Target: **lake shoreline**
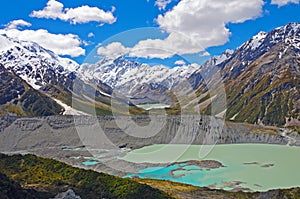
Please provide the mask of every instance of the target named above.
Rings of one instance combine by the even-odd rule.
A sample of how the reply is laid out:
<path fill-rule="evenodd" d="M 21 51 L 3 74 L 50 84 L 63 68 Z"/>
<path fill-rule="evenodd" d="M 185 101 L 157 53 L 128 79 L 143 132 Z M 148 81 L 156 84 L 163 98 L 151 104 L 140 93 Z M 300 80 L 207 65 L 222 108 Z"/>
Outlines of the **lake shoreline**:
<path fill-rule="evenodd" d="M 207 155 L 204 159 L 198 159 L 199 151 L 203 146 L 194 145 L 190 146 L 180 145 L 154 145 L 135 150 L 128 153 L 123 159 L 131 162 L 153 165 L 163 163 L 168 166 L 150 167 L 141 170 L 137 173 L 133 174 L 128 174 L 126 177 L 148 178 L 158 180 L 169 180 L 176 182 L 188 184 L 201 187 L 208 187 L 216 189 L 230 190 L 232 191 L 237 190 L 254 192 L 258 191 L 262 192 L 277 188 L 291 188 L 300 186 L 300 175 L 297 173 L 298 169 L 297 165 L 300 165 L 300 147 L 295 147 L 279 145 L 245 144 L 234 144 L 230 145 L 215 145 L 213 149 Z M 198 163 L 204 160 L 218 162 L 224 166 L 212 169 L 201 167 Z M 179 152 L 176 160 L 168 154 L 176 154 L 176 148 Z M 180 149 L 185 151 L 181 153 Z"/>

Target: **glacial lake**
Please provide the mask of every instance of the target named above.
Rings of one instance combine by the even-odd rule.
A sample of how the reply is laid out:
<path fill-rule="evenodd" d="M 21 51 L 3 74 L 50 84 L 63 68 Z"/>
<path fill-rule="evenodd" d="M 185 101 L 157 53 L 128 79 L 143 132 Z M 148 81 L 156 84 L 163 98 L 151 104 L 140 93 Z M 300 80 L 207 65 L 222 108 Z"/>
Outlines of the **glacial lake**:
<path fill-rule="evenodd" d="M 98 164 L 101 162 L 95 161 L 84 161 L 82 164 L 86 166 L 93 166 Z"/>
<path fill-rule="evenodd" d="M 173 181 L 198 186 L 208 186 L 212 188 L 222 189 L 226 190 L 241 189 L 245 191 L 265 191 L 273 189 L 285 188 L 300 187 L 300 147 L 295 147 L 280 145 L 256 144 L 232 144 L 228 145 L 205 146 L 193 145 L 154 145 L 145 147 L 129 152 L 123 159 L 131 162 L 140 163 L 176 163 L 169 166 L 163 166 L 151 167 L 141 170 L 136 174 L 129 174 L 124 177 L 134 177 Z M 190 161 L 191 160 L 214 160 L 222 163 L 225 167 L 210 169 L 201 168 L 196 165 L 189 165 L 181 162 Z"/>

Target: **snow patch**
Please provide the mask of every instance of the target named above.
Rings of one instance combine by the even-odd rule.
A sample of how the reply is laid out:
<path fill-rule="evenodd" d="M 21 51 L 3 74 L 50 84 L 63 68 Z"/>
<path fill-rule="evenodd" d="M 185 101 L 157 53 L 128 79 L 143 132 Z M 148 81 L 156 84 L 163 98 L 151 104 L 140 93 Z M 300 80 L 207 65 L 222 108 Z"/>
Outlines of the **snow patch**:
<path fill-rule="evenodd" d="M 11 41 L 7 38 L 1 35 L 0 36 L 0 51 L 1 51 L 3 52 L 8 50 L 14 47 L 14 42 Z"/>
<path fill-rule="evenodd" d="M 263 43 L 265 38 L 266 38 L 267 34 L 266 32 L 259 32 L 256 36 L 252 37 L 252 38 L 249 44 L 249 48 L 251 48 L 251 50 L 255 50 Z"/>
<path fill-rule="evenodd" d="M 69 106 L 61 101 L 57 99 L 53 98 L 53 100 L 65 109 L 64 113 L 62 114 L 65 115 L 88 115 L 88 114 L 81 111 L 79 111 Z"/>

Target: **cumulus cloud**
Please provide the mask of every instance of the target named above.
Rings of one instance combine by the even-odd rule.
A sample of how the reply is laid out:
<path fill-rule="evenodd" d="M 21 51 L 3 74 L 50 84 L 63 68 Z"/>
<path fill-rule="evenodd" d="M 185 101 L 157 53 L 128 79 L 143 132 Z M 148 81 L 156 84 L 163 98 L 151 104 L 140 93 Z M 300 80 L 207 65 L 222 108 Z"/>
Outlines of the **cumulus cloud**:
<path fill-rule="evenodd" d="M 46 30 L 42 29 L 34 30 L 19 30 L 18 27 L 26 25 L 26 23 L 28 27 L 30 23 L 24 21 L 20 21 L 16 20 L 19 22 L 13 21 L 7 24 L 5 29 L 0 29 L 0 35 L 6 35 L 11 38 L 15 38 L 19 40 L 30 41 L 37 43 L 46 49 L 48 49 L 59 55 L 68 55 L 74 57 L 80 56 L 81 55 L 85 55 L 85 50 L 79 46 L 83 43 L 78 36 L 73 34 L 55 34 L 51 33 Z"/>
<path fill-rule="evenodd" d="M 8 23 L 5 27 L 8 29 L 15 29 L 19 27 L 30 27 L 32 24 L 21 19 L 17 20 L 14 20 Z"/>
<path fill-rule="evenodd" d="M 171 3 L 173 1 L 171 0 L 156 0 L 155 3 L 155 4 L 159 9 L 160 10 L 165 10 L 167 5 Z"/>
<path fill-rule="evenodd" d="M 89 34 L 88 32 L 88 37 L 90 38 L 95 36 L 94 33 L 90 32 Z"/>
<path fill-rule="evenodd" d="M 130 51 L 129 55 L 146 58 L 159 58 L 163 59 L 171 57 L 176 54 L 180 55 L 197 53 L 202 52 L 209 47 L 222 45 L 229 41 L 230 31 L 226 26 L 229 23 L 242 23 L 248 20 L 253 20 L 262 15 L 262 9 L 264 4 L 264 0 L 251 0 L 247 1 L 241 0 L 182 0 L 169 11 L 164 14 L 159 15 L 156 20 L 160 28 L 169 34 L 165 39 L 149 39 L 138 42 Z"/>
<path fill-rule="evenodd" d="M 117 58 L 117 57 L 125 55 L 129 53 L 131 49 L 129 48 L 124 47 L 120 42 L 114 42 L 106 46 L 101 46 L 97 49 L 97 53 L 100 55 L 101 55 L 112 58 Z"/>
<path fill-rule="evenodd" d="M 229 40 L 230 30 L 226 28 L 226 24 L 231 23 L 241 23 L 254 18 L 261 16 L 263 4 L 264 4 L 263 0 L 252 0 L 248 1 L 240 0 L 183 0 L 170 11 L 162 15 L 158 15 L 157 22 L 161 28 L 165 30 L 169 35 L 165 40 L 161 40 L 160 46 L 166 46 L 171 49 L 176 53 L 181 55 L 186 54 L 197 53 L 204 50 L 209 47 L 221 45 L 225 43 Z M 148 43 L 143 45 L 157 45 L 158 42 L 154 40 L 150 40 Z"/>
<path fill-rule="evenodd" d="M 160 58 L 164 59 L 168 57 L 169 57 L 169 55 L 173 53 L 160 46 L 156 46 L 148 47 L 150 46 L 145 47 L 140 43 L 146 42 L 149 40 L 145 40 L 133 47 L 132 48 L 126 47 L 121 43 L 119 42 L 115 42 L 111 43 L 106 46 L 102 46 L 98 47 L 97 52 L 100 55 L 112 58 L 116 58 L 120 56 L 128 55 L 132 57 L 154 58 Z"/>
<path fill-rule="evenodd" d="M 114 8 L 113 6 L 111 11 L 105 11 L 96 7 L 92 7 L 85 5 L 79 7 L 73 8 L 64 8 L 63 4 L 55 0 L 49 0 L 46 6 L 46 7 L 42 9 L 44 10 L 34 11 L 30 14 L 31 17 L 44 18 L 59 19 L 64 21 L 68 21 L 73 24 L 82 23 L 86 23 L 94 21 L 102 24 L 105 23 L 111 24 L 115 22 L 116 18 L 114 17 L 113 13 L 115 10 L 115 6 Z"/>
<path fill-rule="evenodd" d="M 187 63 L 183 60 L 177 60 L 177 62 L 176 60 L 174 64 L 177 65 L 185 65 Z"/>
<path fill-rule="evenodd" d="M 299 4 L 299 0 L 272 0 L 271 3 L 273 5 L 278 5 L 278 7 L 281 7 L 286 5 L 290 3 L 292 3 Z"/>
<path fill-rule="evenodd" d="M 206 51 L 202 53 L 199 55 L 202 57 L 211 56 L 209 52 Z"/>

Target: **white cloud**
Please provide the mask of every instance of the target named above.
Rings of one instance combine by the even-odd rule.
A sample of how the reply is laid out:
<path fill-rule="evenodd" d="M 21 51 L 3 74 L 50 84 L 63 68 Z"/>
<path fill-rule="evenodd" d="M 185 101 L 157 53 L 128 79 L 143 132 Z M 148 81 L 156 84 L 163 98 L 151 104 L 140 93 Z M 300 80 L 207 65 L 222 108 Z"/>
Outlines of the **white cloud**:
<path fill-rule="evenodd" d="M 116 58 L 120 56 L 125 55 L 129 53 L 131 49 L 129 48 L 124 47 L 120 42 L 114 42 L 106 46 L 105 47 L 101 46 L 98 48 L 97 53 L 100 55 L 106 56 L 112 58 Z"/>
<path fill-rule="evenodd" d="M 90 41 L 83 40 L 81 41 L 84 46 L 89 46 L 94 44 L 94 42 Z"/>
<path fill-rule="evenodd" d="M 159 9 L 160 10 L 165 10 L 167 5 L 171 3 L 173 1 L 171 0 L 156 0 L 155 3 L 155 4 Z"/>
<path fill-rule="evenodd" d="M 177 65 L 185 65 L 187 63 L 183 60 L 177 60 L 177 62 L 176 60 L 174 64 Z"/>
<path fill-rule="evenodd" d="M 88 32 L 88 37 L 90 38 L 95 36 L 94 33 L 90 32 L 89 34 Z"/>
<path fill-rule="evenodd" d="M 85 50 L 79 46 L 82 44 L 82 43 L 80 39 L 77 35 L 71 34 L 54 34 L 50 33 L 46 30 L 42 29 L 34 30 L 18 30 L 18 25 L 22 25 L 26 24 L 29 25 L 30 23 L 23 21 L 21 22 L 23 23 L 17 23 L 13 21 L 6 25 L 7 28 L 4 29 L 0 29 L 0 34 L 3 35 L 7 35 L 8 37 L 15 38 L 19 40 L 30 41 L 38 43 L 40 45 L 46 49 L 48 49 L 59 55 L 68 55 L 74 57 L 76 57 L 81 55 L 85 55 Z M 14 24 L 15 26 L 11 25 Z"/>
<path fill-rule="evenodd" d="M 160 28 L 170 35 L 164 39 L 149 39 L 138 42 L 130 51 L 129 55 L 134 56 L 148 58 L 161 58 L 163 59 L 171 57 L 176 54 L 181 55 L 198 53 L 204 51 L 209 47 L 222 45 L 229 41 L 230 31 L 226 26 L 229 23 L 242 23 L 248 20 L 256 19 L 262 15 L 262 9 L 264 4 L 264 0 L 251 0 L 247 1 L 243 0 L 182 0 L 169 11 L 162 15 L 158 15 L 157 22 Z"/>
<path fill-rule="evenodd" d="M 272 0 L 271 3 L 273 5 L 278 5 L 280 7 L 284 6 L 290 3 L 292 3 L 299 4 L 299 0 Z"/>
<path fill-rule="evenodd" d="M 31 25 L 30 23 L 25 21 L 21 19 L 17 20 L 14 20 L 8 23 L 5 27 L 8 29 L 16 29 L 16 28 L 24 26 L 25 27 L 30 27 Z"/>
<path fill-rule="evenodd" d="M 73 24 L 82 23 L 86 23 L 94 21 L 96 22 L 112 24 L 116 21 L 116 19 L 113 14 L 114 10 L 115 12 L 115 7 L 112 7 L 112 11 L 105 11 L 96 7 L 92 7 L 85 5 L 75 8 L 64 8 L 63 4 L 55 0 L 49 0 L 46 6 L 43 10 L 35 11 L 33 11 L 30 15 L 31 17 L 44 18 L 58 19 L 71 22 Z"/>
<path fill-rule="evenodd" d="M 139 44 L 131 48 L 127 47 L 125 47 L 122 43 L 118 42 L 115 42 L 111 43 L 106 46 L 102 46 L 98 47 L 97 53 L 100 55 L 107 56 L 105 57 L 115 58 L 120 56 L 127 55 L 134 57 L 153 58 L 159 58 L 164 59 L 168 57 L 172 53 L 161 47 L 154 46 L 152 47 L 145 47 L 144 48 L 142 44 Z M 142 41 L 142 42 L 146 42 L 149 40 L 144 40 L 146 41 Z"/>
<path fill-rule="evenodd" d="M 200 57 L 202 57 L 211 56 L 209 52 L 206 51 L 201 54 L 200 53 Z"/>

